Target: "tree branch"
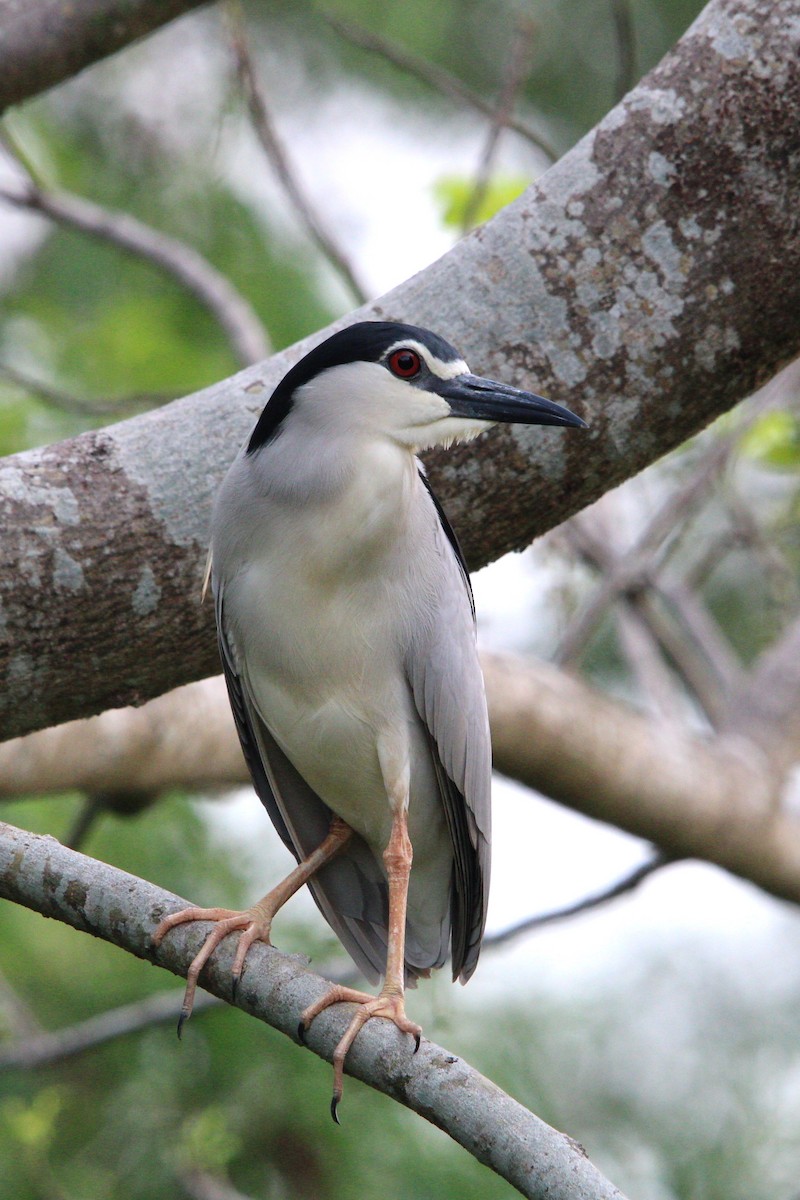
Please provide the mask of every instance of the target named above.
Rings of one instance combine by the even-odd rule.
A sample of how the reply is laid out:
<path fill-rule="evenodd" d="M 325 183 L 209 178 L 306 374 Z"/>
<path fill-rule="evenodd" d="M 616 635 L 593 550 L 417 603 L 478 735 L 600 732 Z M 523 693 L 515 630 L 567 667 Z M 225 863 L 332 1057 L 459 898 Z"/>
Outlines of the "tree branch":
<path fill-rule="evenodd" d="M 9 1043 L 0 1044 L 0 1071 L 13 1068 L 30 1069 L 59 1062 L 116 1039 L 165 1022 L 174 1024 L 183 999 L 184 991 L 183 987 L 153 994 L 143 1000 L 121 1006 L 54 1032 L 36 1031 Z M 219 1005 L 219 999 L 200 988 L 196 994 L 193 1010 L 193 1016 Z"/>
<path fill-rule="evenodd" d="M 64 724 L 0 744 L 0 798 L 13 799 L 22 796 L 75 790 L 91 794 L 159 793 L 178 786 L 189 790 L 223 788 L 245 784 L 250 780 L 233 722 L 223 678 L 218 676 L 178 688 L 142 706 L 107 710 L 98 716 Z"/>
<path fill-rule="evenodd" d="M 467 200 L 461 225 L 462 234 L 470 230 L 474 225 L 490 182 L 491 174 L 503 131 L 509 127 L 520 90 L 524 87 L 531 70 L 531 52 L 536 26 L 531 17 L 521 15 L 516 19 L 508 67 L 504 71 L 504 82 L 482 152 L 471 194 Z"/>
<path fill-rule="evenodd" d="M 754 882 L 773 894 L 800 903 L 800 823 L 780 807 L 785 776 L 757 744 L 740 732 L 705 741 L 635 713 L 558 670 L 540 663 L 521 668 L 519 661 L 504 655 L 483 656 L 483 666 L 492 701 L 494 763 L 498 770 L 591 817 L 611 823 L 658 845 L 668 856 L 702 858 Z"/>
<path fill-rule="evenodd" d="M 556 909 L 522 919 L 503 929 L 483 937 L 482 953 L 505 945 L 538 929 L 596 909 L 636 889 L 646 879 L 674 861 L 658 853 L 603 890 Z M 2 1054 L 0 1054 L 0 1065 L 2 1065 Z"/>
<path fill-rule="evenodd" d="M 635 81 L 636 57 L 636 46 L 633 19 L 629 0 L 610 0 L 617 54 L 617 69 L 614 93 L 615 100 L 620 100 L 633 85 Z"/>
<path fill-rule="evenodd" d="M 351 264 L 326 227 L 325 223 L 302 188 L 274 125 L 250 55 L 244 21 L 239 0 L 228 0 L 226 11 L 230 41 L 236 65 L 237 76 L 247 102 L 253 128 L 264 152 L 300 223 L 313 243 L 339 276 L 356 304 L 364 304 L 369 295 L 358 279 Z"/>
<path fill-rule="evenodd" d="M 348 1073 L 390 1096 L 444 1130 L 462 1146 L 532 1200 L 624 1200 L 619 1191 L 604 1179 L 572 1139 L 550 1128 L 464 1062 L 432 1043 L 424 1040 L 417 1054 L 411 1054 L 407 1040 L 387 1023 L 373 1021 L 362 1030 L 347 1060 Z M 149 940 L 161 916 L 184 902 L 135 877 L 60 846 L 55 840 L 0 825 L 0 895 L 114 944 L 183 976 L 202 938 L 202 923 L 174 931 L 156 951 Z M 297 1041 L 299 1013 L 325 990 L 325 982 L 296 961 L 260 943 L 249 952 L 247 969 L 237 989 L 236 1005 Z M 305 1038 L 311 1050 L 329 1061 L 349 1017 L 336 1006 L 316 1019 Z M 203 986 L 230 1003 L 233 946 L 222 944 L 204 973 Z"/>
<path fill-rule="evenodd" d="M 188 244 L 154 229 L 127 213 L 111 211 L 79 196 L 45 190 L 31 180 L 18 185 L 8 184 L 0 187 L 0 198 L 13 206 L 40 213 L 56 222 L 112 244 L 117 248 L 144 260 L 173 277 L 207 309 L 223 330 L 240 365 L 246 366 L 265 357 L 271 351 L 265 330 L 254 309 L 225 276 Z"/>
<path fill-rule="evenodd" d="M 359 315 L 406 319 L 435 328 L 460 347 L 478 370 L 534 385 L 589 416 L 591 433 L 502 428 L 476 445 L 426 457 L 432 482 L 445 503 L 472 565 L 484 563 L 563 519 L 680 442 L 743 397 L 800 352 L 800 225 L 794 217 L 800 170 L 795 147 L 800 118 L 800 27 L 790 21 L 792 0 L 776 0 L 765 16 L 758 0 L 714 0 L 673 51 L 605 120 L 520 199 L 441 259 Z M 198 606 L 211 495 L 275 383 L 311 344 L 308 340 L 262 365 L 164 409 L 0 464 L 0 594 L 8 635 L 0 647 L 5 737 L 153 696 L 216 669 L 211 619 Z M 736 13 L 736 52 L 731 58 L 729 32 Z"/>
<path fill-rule="evenodd" d="M 84 68 L 154 30 L 190 9 L 200 6 L 206 0 L 82 0 L 78 3 L 65 3 L 61 0 L 0 0 L 0 111 L 75 75 Z"/>
<path fill-rule="evenodd" d="M 800 728 L 771 712 L 769 746 L 751 740 L 735 705 L 723 735 L 705 742 L 668 722 L 650 719 L 548 664 L 484 652 L 482 662 L 488 697 L 495 766 L 499 771 L 572 808 L 657 844 L 667 856 L 705 859 L 750 880 L 775 895 L 800 902 L 800 823 L 780 808 L 788 764 L 800 757 Z M 106 794 L 153 793 L 174 786 L 215 788 L 249 781 L 232 720 L 223 680 L 218 677 L 185 687 L 137 709 L 111 710 L 95 718 L 50 729 L 0 746 L 0 795 L 9 796 L 68 788 Z M 793 715 L 800 707 L 798 692 L 775 688 Z M 777 670 L 772 655 L 762 670 Z M 779 730 L 785 729 L 785 743 L 778 743 Z M 781 659 L 798 660 L 784 651 Z"/>
<path fill-rule="evenodd" d="M 92 416 L 107 415 L 130 415 L 132 411 L 148 410 L 179 398 L 176 393 L 133 393 L 102 397 L 87 398 L 69 393 L 34 378 L 0 360 L 0 377 L 5 378 L 29 394 L 37 397 L 50 406 L 66 412 Z"/>
<path fill-rule="evenodd" d="M 373 32 L 352 22 L 344 20 L 332 13 L 322 13 L 323 18 L 343 39 L 360 48 L 377 55 L 398 68 L 406 75 L 413 76 L 441 95 L 448 97 L 460 107 L 465 105 L 474 109 L 494 123 L 496 119 L 496 107 L 470 88 L 454 75 Z M 512 112 L 504 121 L 505 126 L 523 137 L 538 149 L 553 163 L 559 156 L 555 147 L 538 132 Z"/>

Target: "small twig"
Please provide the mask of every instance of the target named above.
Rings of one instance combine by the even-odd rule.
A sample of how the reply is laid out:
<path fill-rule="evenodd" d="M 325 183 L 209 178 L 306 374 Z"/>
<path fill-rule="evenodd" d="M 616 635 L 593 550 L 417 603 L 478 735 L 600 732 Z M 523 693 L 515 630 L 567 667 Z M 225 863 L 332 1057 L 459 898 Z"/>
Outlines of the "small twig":
<path fill-rule="evenodd" d="M 88 795 L 83 800 L 74 821 L 67 834 L 62 840 L 64 845 L 74 850 L 81 849 L 87 837 L 98 819 L 106 809 L 98 795 Z"/>
<path fill-rule="evenodd" d="M 614 88 L 614 102 L 618 103 L 636 83 L 636 49 L 632 15 L 629 0 L 611 0 L 611 5 L 617 52 L 617 70 Z"/>
<path fill-rule="evenodd" d="M 299 183 L 275 129 L 267 107 L 264 95 L 259 86 L 246 38 L 243 17 L 238 0 L 228 0 L 226 11 L 230 42 L 234 54 L 238 79 L 245 95 L 255 132 L 279 181 L 310 238 L 344 282 L 358 304 L 364 304 L 368 298 L 367 293 L 357 278 L 351 265 L 330 234 Z"/>
<path fill-rule="evenodd" d="M 42 1027 L 30 1006 L 21 997 L 2 972 L 0 972 L 0 1021 L 7 1037 L 9 1033 L 13 1039 L 26 1039 L 38 1037 L 42 1032 Z"/>
<path fill-rule="evenodd" d="M 616 616 L 620 646 L 642 694 L 649 701 L 652 708 L 662 720 L 675 722 L 681 719 L 680 698 L 677 683 L 664 660 L 658 642 L 642 615 L 629 605 L 624 604 L 617 607 Z"/>
<path fill-rule="evenodd" d="M 9 1044 L 0 1045 L 0 1069 L 20 1068 L 29 1069 L 62 1061 L 120 1037 L 135 1033 L 152 1025 L 176 1021 L 185 990 L 181 988 L 159 992 L 143 1000 L 122 1006 L 57 1031 L 35 1034 Z M 222 1005 L 223 1001 L 199 989 L 194 1004 L 193 1015 L 213 1007 Z"/>
<path fill-rule="evenodd" d="M 106 209 L 88 200 L 68 193 L 47 191 L 30 179 L 16 185 L 6 184 L 0 187 L 0 198 L 16 207 L 39 213 L 59 223 L 105 241 L 135 256 L 146 260 L 178 281 L 211 313 L 226 335 L 238 362 L 244 367 L 269 356 L 270 347 L 263 325 L 251 305 L 238 293 L 229 280 L 192 247 L 181 241 L 151 228 L 129 214 Z"/>
<path fill-rule="evenodd" d="M 691 644 L 687 653 L 691 656 L 702 655 L 714 674 L 722 691 L 727 693 L 739 687 L 743 678 L 742 666 L 716 621 L 705 604 L 685 582 L 668 580 L 662 577 L 656 581 L 654 589 L 673 613 Z"/>
<path fill-rule="evenodd" d="M 732 536 L 736 544 L 747 548 L 762 566 L 764 575 L 770 586 L 772 604 L 783 612 L 787 619 L 793 615 L 798 603 L 798 589 L 795 571 L 776 544 L 765 534 L 765 530 L 754 517 L 752 510 L 733 487 L 724 495 L 724 501 L 732 526 Z"/>
<path fill-rule="evenodd" d="M 599 907 L 635 889 L 647 878 L 665 866 L 677 860 L 662 854 L 657 854 L 612 885 L 602 891 L 566 906 L 535 916 L 527 918 L 484 938 L 483 949 L 494 949 L 543 926 L 564 920 Z"/>
<path fill-rule="evenodd" d="M 528 17 L 520 16 L 516 23 L 514 41 L 504 84 L 490 126 L 479 164 L 474 186 L 464 211 L 462 223 L 462 233 L 472 228 L 488 187 L 494 160 L 503 130 L 509 127 L 518 94 L 531 70 L 531 53 L 536 23 Z"/>
<path fill-rule="evenodd" d="M 693 696 L 712 728 L 718 729 L 727 709 L 727 698 L 730 680 L 721 678 L 704 643 L 696 640 L 697 630 L 693 631 L 693 636 L 687 636 L 688 630 L 680 620 L 680 608 L 660 583 L 654 582 L 653 587 L 628 601 L 641 613 L 654 633 L 663 652 L 683 681 L 689 693 Z"/>
<path fill-rule="evenodd" d="M 121 412 L 126 413 L 136 410 L 145 411 L 169 403 L 184 393 L 136 393 L 128 395 L 90 399 L 76 396 L 31 377 L 7 364 L 0 362 L 0 375 L 50 405 L 63 411 L 91 416 L 102 416 Z"/>
<path fill-rule="evenodd" d="M 372 32 L 354 23 L 342 19 L 328 12 L 321 12 L 321 16 L 341 37 L 358 47 L 380 56 L 405 73 L 415 77 L 434 90 L 461 105 L 467 104 L 491 120 L 495 120 L 495 108 L 455 76 Z M 556 148 L 528 124 L 512 114 L 506 122 L 507 127 L 526 139 L 545 155 L 553 163 L 561 156 Z"/>
<path fill-rule="evenodd" d="M 682 677 L 688 689 L 695 697 L 712 725 L 716 727 L 726 711 L 726 692 L 740 680 L 738 665 L 722 639 L 709 614 L 700 619 L 696 600 L 690 605 L 680 584 L 669 584 L 655 575 L 655 566 L 632 561 L 628 565 L 631 572 L 627 588 L 620 591 L 619 600 L 644 620 L 664 653 Z M 585 560 L 608 578 L 618 574 L 619 561 L 608 538 L 594 533 L 590 516 L 583 514 L 581 518 L 570 523 L 567 535 Z"/>
<path fill-rule="evenodd" d="M 764 389 L 757 400 L 751 402 L 746 413 L 731 432 L 713 439 L 697 463 L 689 478 L 673 491 L 664 504 L 657 510 L 632 546 L 616 558 L 581 611 L 573 620 L 561 641 L 555 660 L 561 665 L 575 663 L 609 606 L 619 594 L 643 586 L 644 578 L 653 575 L 653 559 L 658 552 L 663 557 L 685 532 L 701 500 L 710 492 L 737 449 L 742 433 L 754 423 L 775 399 Z"/>

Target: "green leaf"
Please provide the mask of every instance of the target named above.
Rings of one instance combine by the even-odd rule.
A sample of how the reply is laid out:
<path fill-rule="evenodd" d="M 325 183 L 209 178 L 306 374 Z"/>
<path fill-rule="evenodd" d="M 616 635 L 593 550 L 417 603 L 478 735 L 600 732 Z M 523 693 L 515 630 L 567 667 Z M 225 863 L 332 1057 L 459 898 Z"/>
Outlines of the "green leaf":
<path fill-rule="evenodd" d="M 461 176 L 445 176 L 434 184 L 434 195 L 442 210 L 442 218 L 445 226 L 461 230 L 468 215 L 472 224 L 482 224 L 519 196 L 530 184 L 530 178 L 515 176 L 499 176 L 491 179 L 482 194 L 476 209 L 471 211 L 475 189 L 474 180 Z"/>
<path fill-rule="evenodd" d="M 740 446 L 742 453 L 768 466 L 783 469 L 797 469 L 800 465 L 800 423 L 795 415 L 785 410 L 777 410 L 766 414 L 757 421 L 743 437 Z"/>
<path fill-rule="evenodd" d="M 40 1152 L 45 1150 L 52 1141 L 56 1121 L 62 1109 L 64 1100 L 61 1088 L 54 1087 L 44 1087 L 29 1102 L 20 1097 L 12 1096 L 4 1100 L 0 1106 L 0 1118 L 11 1136 L 17 1143 L 29 1150 Z"/>

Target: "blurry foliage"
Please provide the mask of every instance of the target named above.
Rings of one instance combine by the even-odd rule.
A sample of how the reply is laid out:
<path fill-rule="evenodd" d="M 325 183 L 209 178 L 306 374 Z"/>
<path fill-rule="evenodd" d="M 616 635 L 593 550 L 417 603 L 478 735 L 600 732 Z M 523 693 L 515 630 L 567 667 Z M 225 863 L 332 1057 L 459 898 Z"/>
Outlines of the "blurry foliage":
<path fill-rule="evenodd" d="M 784 468 L 796 471 L 800 465 L 800 422 L 795 414 L 781 410 L 768 413 L 759 419 L 742 439 L 741 447 L 742 451 L 764 465 L 776 468 Z"/>
<path fill-rule="evenodd" d="M 435 196 L 441 207 L 443 224 L 458 231 L 463 228 L 467 214 L 471 213 L 474 224 L 480 224 L 488 220 L 522 194 L 532 180 L 513 177 L 495 177 L 483 192 L 476 210 L 471 212 L 473 197 L 475 189 L 474 181 L 463 177 L 448 176 L 440 179 L 436 185 Z"/>
<path fill-rule="evenodd" d="M 511 1190 L 433 1129 L 382 1096 L 348 1080 L 339 1131 L 328 1118 L 329 1067 L 236 1010 L 218 1009 L 193 1018 L 180 1046 L 170 1025 L 125 1038 L 58 1066 L 5 1073 L 0 1081 L 0 1197 L 18 1200 L 170 1200 L 187 1193 L 187 1173 L 206 1170 L 255 1197 L 411 1200 L 420 1196 L 491 1200 Z M 798 1162 L 798 1016 L 794 1002 L 775 1003 L 765 1024 L 762 1009 L 684 947 L 642 952 L 636 977 L 592 982 L 592 1002 L 526 994 L 443 1030 L 452 994 L 446 981 L 421 987 L 412 1004 L 430 1036 L 444 1038 L 524 1103 L 584 1143 L 592 1156 L 635 1200 L 789 1200 L 794 1184 L 784 1165 Z M 335 315 L 336 303 L 323 289 L 324 268 L 277 214 L 242 200 L 216 152 L 238 102 L 212 78 L 207 88 L 217 115 L 188 114 L 185 131 L 143 123 L 123 85 L 115 101 L 75 86 L 30 104 L 15 116 L 15 131 L 45 185 L 70 189 L 187 240 L 227 274 L 260 313 L 276 348 L 312 331 Z M 41 223 L 42 233 L 0 282 L 0 360 L 45 383 L 85 398 L 190 391 L 230 373 L 235 365 L 224 338 L 204 309 L 159 271 L 88 237 Z M 7 904 L 0 911 L 4 972 L 10 985 L 45 1028 L 57 1028 L 172 984 L 168 976 L 99 941 Z M 541 0 L 525 7 L 536 23 L 533 66 L 521 106 L 566 149 L 613 104 L 617 59 L 608 0 Z M 229 847 L 221 849 L 196 805 L 176 794 L 133 820 L 102 818 L 84 849 L 199 902 L 245 904 L 256 893 Z M 390 65 L 332 35 L 312 4 L 267 0 L 247 7 L 258 43 L 272 48 L 270 90 L 312 110 L 317 96 L 348 78 L 447 120 L 452 105 Z M 518 9 L 510 0 L 406 0 L 390 5 L 340 0 L 329 8 L 450 71 L 487 97 L 500 93 Z M 0 376 L 0 453 L 54 439 L 107 419 L 59 410 Z M 639 72 L 654 65 L 697 14 L 700 0 L 640 1 L 632 6 Z M 796 419 L 778 412 L 762 419 L 745 440 L 744 451 L 760 469 L 797 469 L 800 441 Z M 8 805 L 14 823 L 64 836 L 80 800 L 70 797 Z M 750 652 L 760 644 L 758 622 L 743 624 L 741 587 L 722 576 L 715 581 L 718 617 L 739 629 Z M 445 224 L 458 227 L 471 195 L 471 181 L 448 177 L 437 190 Z M 305 934 L 287 915 L 278 944 L 324 957 L 332 943 L 318 923 Z M 522 188 L 516 178 L 497 172 L 478 217 L 483 220 Z M 606 625 L 589 656 L 598 671 L 613 676 L 616 648 Z M 147 53 L 147 43 L 116 59 L 119 76 Z M 209 57 L 218 52 L 219 27 L 208 21 Z M 0 1021 L 8 1032 L 14 1024 L 0 997 Z"/>

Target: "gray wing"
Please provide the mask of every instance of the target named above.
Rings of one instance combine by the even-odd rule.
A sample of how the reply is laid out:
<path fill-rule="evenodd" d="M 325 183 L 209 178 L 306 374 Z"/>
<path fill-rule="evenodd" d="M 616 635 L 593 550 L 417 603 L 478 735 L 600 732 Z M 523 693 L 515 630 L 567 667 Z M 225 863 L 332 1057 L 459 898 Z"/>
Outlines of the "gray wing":
<path fill-rule="evenodd" d="M 299 862 L 320 845 L 328 833 L 332 813 L 285 756 L 258 713 L 245 673 L 239 670 L 225 631 L 223 587 L 214 581 L 215 606 L 220 654 L 236 727 L 254 786 L 283 842 Z M 308 885 L 321 912 L 366 978 L 375 983 L 385 970 L 387 949 L 388 895 L 382 869 L 364 840 L 355 832 L 345 850 L 316 874 Z"/>
<path fill-rule="evenodd" d="M 416 708 L 428 731 L 441 799 L 453 845 L 454 863 L 451 903 L 453 977 L 466 982 L 477 964 L 486 919 L 490 870 L 491 808 L 491 746 L 483 680 L 475 643 L 474 606 L 467 568 L 455 534 L 423 473 L 419 472 L 436 513 L 436 550 L 441 568 L 441 582 L 433 619 L 416 631 L 405 664 Z"/>

